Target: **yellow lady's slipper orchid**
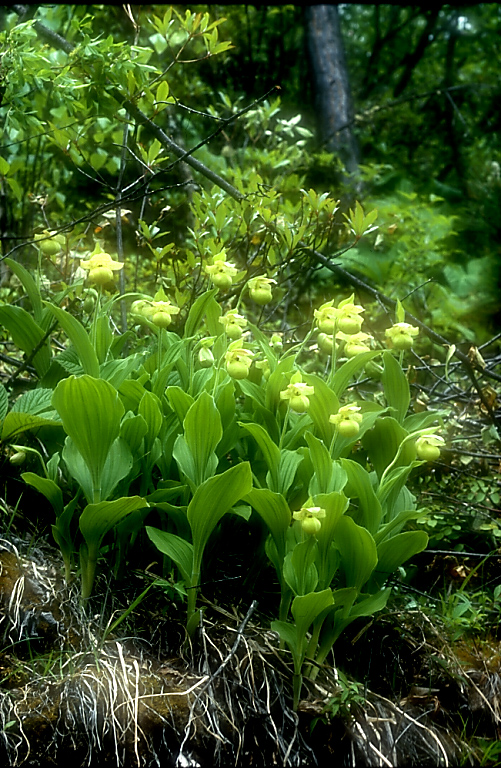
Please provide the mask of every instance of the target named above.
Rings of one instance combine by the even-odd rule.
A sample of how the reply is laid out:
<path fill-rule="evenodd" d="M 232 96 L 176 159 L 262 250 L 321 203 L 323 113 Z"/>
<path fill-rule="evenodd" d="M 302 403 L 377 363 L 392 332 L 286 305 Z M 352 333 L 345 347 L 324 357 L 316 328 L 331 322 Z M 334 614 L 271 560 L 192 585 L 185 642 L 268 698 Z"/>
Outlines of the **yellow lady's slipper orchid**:
<path fill-rule="evenodd" d="M 416 444 L 416 451 L 419 459 L 427 461 L 436 461 L 440 456 L 440 449 L 445 445 L 445 441 L 441 436 L 432 434 L 433 435 L 424 435 L 417 439 Z"/>
<path fill-rule="evenodd" d="M 314 394 L 314 388 L 301 381 L 301 374 L 297 371 L 292 377 L 290 382 L 286 389 L 280 392 L 280 399 L 289 400 L 290 409 L 298 413 L 303 413 L 309 408 L 309 401 L 308 396 Z"/>
<path fill-rule="evenodd" d="M 364 307 L 355 304 L 350 300 L 346 300 L 346 302 L 340 302 L 337 311 L 337 329 L 342 332 L 348 334 L 357 334 L 360 332 L 363 320 L 360 316 L 360 313 L 365 312 Z"/>
<path fill-rule="evenodd" d="M 213 265 L 206 265 L 205 270 L 211 279 L 213 284 L 220 289 L 226 290 L 231 287 L 233 278 L 237 275 L 238 270 L 234 265 L 229 262 L 224 261 L 224 255 L 219 258 L 214 259 Z"/>
<path fill-rule="evenodd" d="M 405 322 L 395 324 L 384 332 L 387 339 L 388 346 L 392 349 L 392 347 L 400 351 L 412 349 L 413 344 L 413 340 L 419 333 L 419 329 Z"/>
<path fill-rule="evenodd" d="M 340 331 L 336 334 L 336 338 L 345 342 L 344 350 L 344 354 L 349 358 L 355 357 L 357 355 L 370 350 L 370 343 L 372 340 L 372 336 L 364 332 L 360 332 L 353 334 L 347 334 Z"/>
<path fill-rule="evenodd" d="M 107 284 L 113 281 L 113 272 L 123 269 L 124 264 L 113 260 L 108 254 L 102 252 L 92 255 L 89 259 L 80 261 L 80 266 L 84 269 L 89 271 L 89 281 L 95 284 L 102 286 Z"/>
<path fill-rule="evenodd" d="M 177 306 L 172 305 L 170 301 L 152 301 L 150 307 L 147 311 L 148 316 L 151 316 L 152 323 L 161 328 L 166 328 L 171 324 L 172 316 L 177 314 L 181 311 Z"/>
<path fill-rule="evenodd" d="M 293 518 L 300 521 L 302 529 L 307 535 L 315 535 L 321 530 L 321 519 L 325 518 L 326 514 L 325 509 L 317 506 L 312 507 L 304 507 L 293 513 Z"/>
<path fill-rule="evenodd" d="M 248 377 L 250 368 L 252 361 L 253 352 L 250 351 L 239 346 L 239 342 L 236 341 L 230 344 L 225 356 L 226 370 L 231 377 L 237 379 L 244 379 Z"/>
<path fill-rule="evenodd" d="M 314 316 L 317 322 L 317 326 L 322 333 L 329 334 L 333 334 L 336 325 L 337 315 L 337 311 L 333 305 L 333 300 L 322 305 L 318 310 L 314 310 Z"/>
<path fill-rule="evenodd" d="M 228 339 L 236 340 L 242 337 L 243 331 L 247 323 L 247 321 L 245 317 L 237 313 L 236 310 L 230 310 L 227 314 L 220 317 L 219 322 L 224 326 Z"/>
<path fill-rule="evenodd" d="M 344 437 L 354 438 L 358 435 L 363 418 L 360 412 L 360 407 L 353 405 L 348 405 L 340 407 L 337 414 L 332 414 L 329 419 L 330 423 L 333 423 L 337 428 L 339 434 Z"/>
<path fill-rule="evenodd" d="M 259 276 L 261 277 L 256 277 L 250 280 L 248 284 L 250 297 L 251 297 L 253 301 L 260 305 L 265 305 L 272 301 L 273 296 L 272 295 L 271 285 L 276 284 L 276 280 Z"/>
<path fill-rule="evenodd" d="M 354 295 L 352 294 L 349 298 L 340 302 L 338 307 L 334 309 L 333 300 L 322 305 L 319 309 L 314 311 L 314 315 L 320 332 L 331 335 L 336 331 L 340 331 L 347 334 L 355 334 L 360 332 L 363 320 L 359 315 L 366 310 L 360 305 L 354 304 Z"/>

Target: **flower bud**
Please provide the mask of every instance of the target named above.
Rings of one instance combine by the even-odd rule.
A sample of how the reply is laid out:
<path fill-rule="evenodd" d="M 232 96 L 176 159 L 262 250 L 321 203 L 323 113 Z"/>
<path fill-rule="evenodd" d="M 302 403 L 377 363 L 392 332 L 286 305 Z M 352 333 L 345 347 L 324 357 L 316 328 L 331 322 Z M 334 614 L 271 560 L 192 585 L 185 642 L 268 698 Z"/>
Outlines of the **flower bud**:
<path fill-rule="evenodd" d="M 19 451 L 9 457 L 9 462 L 14 465 L 17 466 L 21 465 L 25 462 L 26 458 L 26 453 L 23 451 Z"/>
<path fill-rule="evenodd" d="M 199 361 L 201 368 L 209 368 L 213 366 L 214 362 L 214 357 L 211 349 L 204 346 L 200 350 L 198 356 Z"/>

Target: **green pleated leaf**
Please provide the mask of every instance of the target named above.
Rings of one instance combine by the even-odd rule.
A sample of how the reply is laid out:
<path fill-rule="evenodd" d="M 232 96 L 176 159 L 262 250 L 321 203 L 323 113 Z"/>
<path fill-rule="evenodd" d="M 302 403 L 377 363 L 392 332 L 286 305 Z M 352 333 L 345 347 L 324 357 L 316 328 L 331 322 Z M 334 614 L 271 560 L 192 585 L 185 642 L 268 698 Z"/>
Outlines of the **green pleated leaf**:
<path fill-rule="evenodd" d="M 61 424 L 57 419 L 50 419 L 35 415 L 26 413 L 19 413 L 10 411 L 7 415 L 2 425 L 1 438 L 2 441 L 14 441 L 17 436 L 26 431 L 30 430 L 34 430 L 44 426 L 56 426 Z"/>
<path fill-rule="evenodd" d="M 150 392 L 145 391 L 138 407 L 138 414 L 143 417 L 147 425 L 148 430 L 146 435 L 145 450 L 149 451 L 155 439 L 159 434 L 163 421 L 163 415 L 159 398 Z"/>
<path fill-rule="evenodd" d="M 200 296 L 198 298 L 193 304 L 190 310 L 185 324 L 184 333 L 184 337 L 185 339 L 196 334 L 199 330 L 209 305 L 216 303 L 214 297 L 219 292 L 217 288 L 206 292 Z"/>
<path fill-rule="evenodd" d="M 207 479 L 196 491 L 188 507 L 188 519 L 192 530 L 194 553 L 194 568 L 198 573 L 203 552 L 210 535 L 219 521 L 230 508 L 240 500 L 247 496 L 252 487 L 252 474 L 249 462 L 243 462 L 214 477 Z"/>
<path fill-rule="evenodd" d="M 113 334 L 111 330 L 109 317 L 106 315 L 100 315 L 97 319 L 95 326 L 95 338 L 94 336 L 95 351 L 100 364 L 105 363 L 111 345 L 113 340 Z"/>
<path fill-rule="evenodd" d="M 106 381 L 85 375 L 78 377 L 72 376 L 58 383 L 51 401 L 61 417 L 65 431 L 69 435 L 89 470 L 94 488 L 94 501 L 101 500 L 101 477 L 111 446 L 119 435 L 121 418 L 124 411 L 124 407 L 115 388 Z"/>
<path fill-rule="evenodd" d="M 34 318 L 37 324 L 41 324 L 43 311 L 40 293 L 32 276 L 26 268 L 18 262 L 10 258 L 5 258 L 4 261 L 5 265 L 15 274 L 22 284 L 29 298 L 33 312 Z"/>
<path fill-rule="evenodd" d="M 416 554 L 424 550 L 428 543 L 428 535 L 423 531 L 407 531 L 396 535 L 382 542 L 377 549 L 378 557 L 377 572 L 388 575 L 392 573 L 401 565 Z"/>
<path fill-rule="evenodd" d="M 278 473 L 281 454 L 280 450 L 270 437 L 266 430 L 261 425 L 254 423 L 238 422 L 239 426 L 249 432 L 257 443 L 262 453 L 270 474 L 270 490 L 280 493 L 279 482 L 279 475 Z"/>
<path fill-rule="evenodd" d="M 100 377 L 112 384 L 117 389 L 122 385 L 131 374 L 139 369 L 144 359 L 144 355 L 138 354 L 132 354 L 123 359 L 110 360 L 100 366 Z"/>
<path fill-rule="evenodd" d="M 24 481 L 33 487 L 45 496 L 51 504 L 57 516 L 59 516 L 63 511 L 63 495 L 59 486 L 51 479 L 41 477 L 35 473 L 29 472 L 25 472 L 21 476 Z"/>
<path fill-rule="evenodd" d="M 215 450 L 222 436 L 221 416 L 215 404 L 213 397 L 204 391 L 188 410 L 183 423 L 185 441 L 192 455 L 195 471 L 194 482 L 199 485 L 209 478 L 215 472 L 214 460 Z"/>
<path fill-rule="evenodd" d="M 367 351 L 359 354 L 342 364 L 333 377 L 332 382 L 332 388 L 338 397 L 341 397 L 346 388 L 356 374 L 363 369 L 368 362 L 382 353 L 379 351 Z"/>
<path fill-rule="evenodd" d="M 295 359 L 295 355 L 290 355 L 279 362 L 276 368 L 270 375 L 266 382 L 265 399 L 265 407 L 274 414 L 275 414 L 282 401 L 280 397 L 280 392 L 286 389 L 289 383 L 290 377 L 286 374 L 290 374 L 294 367 Z"/>
<path fill-rule="evenodd" d="M 377 563 L 377 553 L 374 539 L 368 531 L 355 523 L 351 518 L 344 515 L 340 518 L 335 531 L 335 541 L 340 553 L 343 569 L 345 573 L 347 587 L 355 587 L 359 592 L 371 575 Z"/>
<path fill-rule="evenodd" d="M 305 438 L 308 445 L 309 454 L 315 473 L 310 483 L 309 490 L 309 494 L 312 496 L 318 493 L 328 493 L 332 490 L 331 485 L 331 480 L 333 473 L 333 463 L 329 452 L 323 442 L 317 438 L 310 432 L 305 432 Z"/>
<path fill-rule="evenodd" d="M 280 459 L 278 467 L 278 486 L 275 490 L 285 496 L 292 485 L 295 479 L 297 470 L 303 460 L 303 456 L 296 451 L 292 451 L 283 449 L 280 452 Z"/>
<path fill-rule="evenodd" d="M 295 595 L 305 595 L 310 592 L 314 591 L 318 583 L 318 573 L 314 563 L 316 552 L 315 540 L 311 537 L 307 539 L 297 543 L 293 550 L 286 555 L 283 566 L 283 575 L 286 582 Z"/>
<path fill-rule="evenodd" d="M 34 350 L 42 341 L 45 335 L 44 331 L 33 319 L 30 314 L 20 307 L 9 305 L 0 306 L 0 324 L 4 325 L 8 331 L 15 345 L 26 353 L 29 357 Z M 32 363 L 39 377 L 43 377 L 50 367 L 51 357 L 51 353 L 48 341 L 45 341 L 39 350 L 32 359 Z"/>
<path fill-rule="evenodd" d="M 80 551 L 82 571 L 82 596 L 85 600 L 91 595 L 97 561 L 102 540 L 107 533 L 129 514 L 134 511 L 148 506 L 147 502 L 139 496 L 130 496 L 111 501 L 104 501 L 86 506 L 79 518 L 79 526 L 85 542 Z"/>
<path fill-rule="evenodd" d="M 428 535 L 423 531 L 407 531 L 396 535 L 383 541 L 377 548 L 378 558 L 377 566 L 371 580 L 379 586 L 383 586 L 387 579 L 395 570 L 412 557 L 425 549 L 428 544 Z"/>
<path fill-rule="evenodd" d="M 401 425 L 408 411 L 410 400 L 410 392 L 408 380 L 396 358 L 388 350 L 383 353 L 384 368 L 381 381 L 382 380 L 386 401 L 388 406 L 394 409 L 394 416 Z"/>
<path fill-rule="evenodd" d="M 376 594 L 368 596 L 353 605 L 350 611 L 350 618 L 354 619 L 360 617 L 370 616 L 386 607 L 391 591 L 391 587 L 390 587 L 376 593 Z"/>
<path fill-rule="evenodd" d="M 408 432 L 401 426 L 395 418 L 391 417 L 385 417 L 377 420 L 372 428 L 363 435 L 362 442 L 363 446 L 368 453 L 372 464 L 379 478 L 380 478 L 387 467 L 394 459 L 401 443 L 408 436 Z M 404 447 L 398 461 L 398 466 L 408 464 L 416 457 L 415 449 L 413 443 L 408 443 Z"/>
<path fill-rule="evenodd" d="M 195 399 L 178 386 L 169 386 L 165 393 L 171 407 L 177 415 L 180 422 L 182 424 L 189 409 L 194 402 Z"/>
<path fill-rule="evenodd" d="M 7 414 L 9 405 L 8 400 L 8 396 L 7 391 L 3 384 L 0 384 L 0 421 L 3 421 Z"/>
<path fill-rule="evenodd" d="M 125 440 L 129 447 L 135 459 L 140 458 L 138 454 L 141 448 L 141 444 L 148 431 L 148 426 L 143 416 L 139 415 L 134 416 L 130 410 L 122 420 L 120 427 L 120 436 Z"/>
<path fill-rule="evenodd" d="M 300 638 L 305 637 L 308 630 L 311 625 L 320 614 L 327 608 L 334 603 L 332 590 L 329 588 L 318 592 L 314 592 L 301 596 L 296 596 L 292 603 L 291 609 L 297 629 L 297 633 Z"/>
<path fill-rule="evenodd" d="M 55 317 L 71 341 L 77 352 L 82 366 L 85 373 L 97 379 L 100 375 L 100 369 L 98 357 L 92 345 L 87 332 L 81 323 L 74 317 L 65 310 L 52 304 L 46 304 Z"/>
<path fill-rule="evenodd" d="M 383 512 L 383 522 L 389 522 L 393 516 L 393 508 L 398 499 L 399 495 L 405 484 L 412 470 L 425 462 L 417 461 L 413 461 L 407 466 L 401 466 L 391 470 L 385 477 L 384 481 L 379 487 L 377 491 L 377 497 L 380 501 Z"/>
<path fill-rule="evenodd" d="M 326 445 L 330 445 L 335 426 L 329 422 L 330 415 L 337 413 L 339 406 L 339 401 L 335 392 L 318 376 L 314 374 L 303 374 L 303 380 L 310 386 L 314 387 L 314 394 L 309 396 L 309 403 L 308 414 L 312 420 L 316 428 L 318 435 Z"/>
<path fill-rule="evenodd" d="M 172 559 L 177 566 L 186 584 L 190 584 L 191 576 L 193 568 L 193 545 L 174 534 L 166 532 L 146 525 L 145 529 L 148 536 L 158 550 Z"/>
<path fill-rule="evenodd" d="M 286 533 L 290 526 L 292 517 L 290 509 L 285 499 L 281 494 L 275 493 L 268 489 L 257 489 L 253 488 L 247 495 L 244 500 L 250 504 L 258 513 L 262 518 L 269 529 L 277 550 L 279 560 L 282 561 L 285 555 L 286 543 Z"/>
<path fill-rule="evenodd" d="M 149 506 L 145 499 L 138 496 L 131 496 L 122 498 L 112 501 L 105 501 L 94 504 L 87 505 L 80 516 L 79 521 L 79 528 L 89 548 L 99 546 L 104 536 L 121 520 L 127 515 L 138 509 L 144 508 Z"/>
<path fill-rule="evenodd" d="M 328 494 L 318 494 L 313 497 L 314 505 L 326 510 L 326 516 L 321 521 L 321 528 L 317 535 L 318 558 L 317 563 L 319 575 L 319 583 L 321 588 L 328 588 L 339 564 L 339 557 L 337 550 L 333 550 L 332 545 L 335 539 L 335 533 L 340 519 L 349 507 L 349 500 L 343 492 L 332 492 Z"/>
<path fill-rule="evenodd" d="M 345 490 L 348 497 L 358 499 L 358 510 L 352 507 L 350 514 L 357 524 L 365 528 L 374 536 L 378 530 L 380 525 L 382 514 L 381 504 L 374 491 L 369 474 L 361 465 L 354 461 L 346 459 L 341 459 L 341 464 L 347 476 L 348 480 Z"/>

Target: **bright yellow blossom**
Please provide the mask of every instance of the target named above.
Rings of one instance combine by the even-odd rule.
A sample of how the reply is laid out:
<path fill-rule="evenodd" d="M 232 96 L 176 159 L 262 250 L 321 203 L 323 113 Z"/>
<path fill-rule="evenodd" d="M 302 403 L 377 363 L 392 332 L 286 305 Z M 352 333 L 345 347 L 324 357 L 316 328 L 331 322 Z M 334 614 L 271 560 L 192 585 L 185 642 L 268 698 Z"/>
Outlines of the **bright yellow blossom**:
<path fill-rule="evenodd" d="M 412 349 L 413 343 L 413 338 L 419 334 L 419 329 L 405 322 L 395 324 L 384 332 L 387 339 L 388 346 L 392 349 L 392 347 L 400 351 Z"/>
<path fill-rule="evenodd" d="M 341 406 L 337 413 L 330 416 L 329 421 L 335 425 L 340 435 L 344 437 L 348 437 L 352 438 L 358 435 L 362 421 L 362 415 L 360 412 L 360 407 L 353 405 Z"/>
<path fill-rule="evenodd" d="M 326 510 L 317 506 L 313 506 L 311 507 L 304 507 L 293 513 L 293 518 L 300 521 L 301 523 L 302 530 L 309 535 L 315 535 L 321 530 L 321 519 L 325 518 L 326 514 Z"/>
<path fill-rule="evenodd" d="M 205 266 L 205 270 L 210 277 L 214 285 L 219 288 L 225 290 L 231 288 L 233 277 L 237 276 L 238 270 L 234 265 L 229 262 L 224 261 L 224 254 L 217 258 L 215 258 L 213 264 Z"/>
<path fill-rule="evenodd" d="M 238 314 L 236 310 L 230 310 L 227 314 L 220 317 L 219 321 L 224 327 L 229 339 L 236 340 L 242 337 L 243 331 L 247 323 L 246 317 Z"/>
<path fill-rule="evenodd" d="M 80 266 L 84 269 L 89 271 L 89 280 L 93 283 L 102 286 L 107 284 L 113 281 L 113 272 L 123 269 L 123 263 L 115 261 L 107 253 L 102 252 L 92 255 L 89 259 L 80 261 Z"/>
<path fill-rule="evenodd" d="M 314 387 L 308 385 L 302 382 L 300 373 L 296 372 L 291 378 L 290 382 L 286 389 L 280 392 L 281 399 L 288 400 L 291 409 L 298 413 L 303 413 L 309 408 L 309 402 L 308 395 L 314 394 Z"/>

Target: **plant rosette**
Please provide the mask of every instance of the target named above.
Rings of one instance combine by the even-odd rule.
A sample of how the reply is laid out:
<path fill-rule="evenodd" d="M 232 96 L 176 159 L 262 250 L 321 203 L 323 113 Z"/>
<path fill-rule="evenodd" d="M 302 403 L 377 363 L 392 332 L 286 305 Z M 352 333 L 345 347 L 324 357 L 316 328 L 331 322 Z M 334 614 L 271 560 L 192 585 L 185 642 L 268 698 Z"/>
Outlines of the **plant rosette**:
<path fill-rule="evenodd" d="M 348 405 L 340 407 L 337 414 L 330 415 L 329 421 L 336 426 L 338 432 L 342 437 L 353 438 L 357 436 L 360 430 L 360 425 L 363 419 L 360 406 Z"/>
<path fill-rule="evenodd" d="M 273 298 L 271 285 L 276 284 L 276 280 L 264 277 L 257 277 L 252 279 L 248 282 L 249 294 L 252 300 L 259 305 L 265 305 L 271 302 Z"/>
<path fill-rule="evenodd" d="M 283 400 L 288 400 L 291 410 L 297 413 L 302 413 L 306 412 L 309 406 L 309 396 L 314 394 L 314 387 L 302 382 L 302 378 L 300 372 L 296 372 L 291 378 L 290 382 L 286 389 L 280 392 L 280 398 Z"/>
<path fill-rule="evenodd" d="M 253 352 L 244 348 L 240 344 L 238 340 L 229 345 L 228 350 L 225 355 L 226 370 L 230 376 L 235 379 L 244 379 L 248 377 L 250 367 L 252 363 Z"/>
<path fill-rule="evenodd" d="M 217 258 L 215 258 L 212 265 L 205 265 L 205 271 L 209 276 L 214 286 L 221 290 L 226 290 L 231 287 L 234 277 L 238 274 L 238 270 L 234 265 L 229 262 L 224 261 L 224 257 L 225 253 L 224 252 Z"/>
<path fill-rule="evenodd" d="M 419 329 L 405 322 L 401 322 L 395 324 L 390 328 L 385 331 L 385 336 L 387 340 L 387 344 L 389 348 L 394 348 L 399 351 L 408 351 L 413 347 L 414 339 L 419 333 Z"/>
<path fill-rule="evenodd" d="M 418 438 L 415 445 L 418 458 L 425 461 L 435 461 L 440 457 L 441 451 L 445 444 L 445 440 L 439 435 L 432 434 L 430 435 L 425 435 Z"/>
<path fill-rule="evenodd" d="M 321 519 L 325 518 L 326 514 L 325 509 L 317 506 L 311 507 L 304 507 L 293 513 L 293 519 L 300 521 L 302 530 L 305 534 L 313 536 L 317 534 L 321 528 Z"/>
<path fill-rule="evenodd" d="M 229 339 L 234 340 L 240 339 L 247 324 L 247 320 L 243 315 L 238 314 L 236 310 L 230 310 L 227 314 L 220 317 L 219 321 L 224 327 L 226 333 Z"/>

